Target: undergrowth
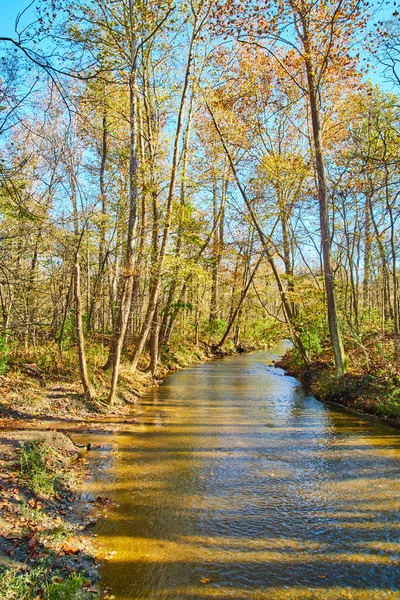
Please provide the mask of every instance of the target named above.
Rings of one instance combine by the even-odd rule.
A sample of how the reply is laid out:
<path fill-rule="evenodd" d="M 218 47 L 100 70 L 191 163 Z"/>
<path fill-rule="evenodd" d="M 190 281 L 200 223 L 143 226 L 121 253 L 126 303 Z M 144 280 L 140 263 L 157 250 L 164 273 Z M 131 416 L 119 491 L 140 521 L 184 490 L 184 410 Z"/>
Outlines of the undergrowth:
<path fill-rule="evenodd" d="M 364 412 L 377 415 L 381 417 L 400 420 L 400 369 L 394 355 L 393 340 L 390 335 L 376 333 L 376 336 L 366 335 L 361 344 L 355 345 L 347 344 L 349 370 L 342 377 L 337 378 L 335 373 L 331 354 L 325 350 L 318 355 L 310 365 L 305 366 L 296 350 L 287 353 L 281 364 L 286 370 L 299 377 L 309 388 L 312 393 L 322 400 L 335 401 L 339 403 Z"/>
<path fill-rule="evenodd" d="M 47 445 L 41 442 L 28 442 L 26 443 L 21 443 L 20 468 L 21 476 L 27 484 L 35 493 L 50 496 L 54 495 L 56 491 L 57 478 L 55 474 L 50 471 L 46 464 L 46 460 L 51 450 Z"/>
<path fill-rule="evenodd" d="M 7 372 L 9 368 L 9 354 L 10 350 L 8 345 L 7 343 L 7 339 L 5 335 L 1 335 L 0 338 L 0 375 L 5 375 Z"/>
<path fill-rule="evenodd" d="M 377 407 L 377 412 L 381 415 L 390 418 L 396 419 L 400 419 L 400 387 L 395 387 L 388 392 L 385 399 L 378 402 Z"/>
<path fill-rule="evenodd" d="M 92 594 L 84 589 L 86 581 L 83 575 L 74 572 L 68 575 L 63 577 L 59 571 L 55 571 L 52 567 L 52 557 L 40 561 L 34 566 L 22 569 L 14 568 L 9 568 L 0 572 L 0 599 L 5 600 L 91 600 L 100 596 Z"/>

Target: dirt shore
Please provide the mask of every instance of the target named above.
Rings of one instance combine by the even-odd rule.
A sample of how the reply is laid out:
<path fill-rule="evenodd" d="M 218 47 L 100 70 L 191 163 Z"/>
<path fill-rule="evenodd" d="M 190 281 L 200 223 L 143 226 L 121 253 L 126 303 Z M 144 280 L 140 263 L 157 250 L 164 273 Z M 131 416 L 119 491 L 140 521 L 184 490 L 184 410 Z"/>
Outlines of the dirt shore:
<path fill-rule="evenodd" d="M 86 466 L 83 459 L 86 449 L 76 446 L 68 435 L 58 431 L 29 429 L 0 431 L 0 465 L 1 469 L 0 488 L 0 595 L 3 599 L 14 598 L 46 598 L 57 595 L 57 589 L 64 592 L 60 585 L 66 581 L 66 587 L 77 587 L 78 582 L 86 599 L 96 595 L 97 574 L 94 553 L 88 537 L 85 532 L 92 520 L 90 507 L 81 501 L 79 487 L 86 474 Z"/>
<path fill-rule="evenodd" d="M 80 439 L 84 439 L 85 433 L 106 429 L 122 419 L 134 423 L 134 401 L 152 387 L 159 384 L 170 372 L 218 357 L 210 352 L 199 352 L 162 365 L 155 381 L 149 373 L 138 372 L 133 376 L 122 373 L 118 397 L 114 407 L 107 405 L 105 393 L 99 395 L 98 401 L 90 402 L 83 396 L 79 382 L 48 377 L 33 370 L 20 370 L 0 379 L 0 597 L 5 600 L 46 600 L 60 597 L 68 599 L 78 597 L 87 600 L 98 598 L 97 550 L 91 538 L 90 528 L 96 521 L 96 514 L 107 509 L 109 498 L 100 496 L 92 503 L 84 502 L 80 492 L 81 483 L 88 474 L 87 448 L 75 445 L 68 434 L 79 434 Z M 25 460 L 32 472 L 23 469 Z M 43 481 L 40 486 L 34 477 L 41 477 Z M 41 471 L 36 474 L 37 461 Z"/>

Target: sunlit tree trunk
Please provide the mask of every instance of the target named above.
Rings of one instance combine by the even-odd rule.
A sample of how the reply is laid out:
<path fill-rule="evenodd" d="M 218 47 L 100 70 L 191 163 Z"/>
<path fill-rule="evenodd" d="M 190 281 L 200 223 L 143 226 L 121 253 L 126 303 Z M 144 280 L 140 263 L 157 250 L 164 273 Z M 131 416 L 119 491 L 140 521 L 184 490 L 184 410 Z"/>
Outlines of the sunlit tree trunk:
<path fill-rule="evenodd" d="M 152 287 L 147 314 L 132 357 L 132 371 L 136 370 L 138 362 L 144 348 L 152 323 L 160 292 L 161 280 L 170 232 L 172 216 L 172 212 L 176 181 L 178 169 L 179 151 L 179 147 L 186 103 L 189 88 L 192 65 L 194 58 L 194 47 L 196 36 L 198 32 L 195 23 L 188 52 L 185 76 L 183 86 L 174 139 L 174 145 L 170 179 L 166 210 L 163 233 L 157 267 L 154 277 L 154 283 Z"/>
<path fill-rule="evenodd" d="M 85 349 L 83 329 L 80 284 L 80 269 L 78 263 L 75 263 L 74 270 L 74 288 L 75 310 L 75 323 L 77 344 L 81 379 L 86 397 L 91 400 L 95 398 L 95 393 L 88 376 Z"/>
<path fill-rule="evenodd" d="M 312 53 L 308 27 L 308 16 L 305 12 L 293 13 L 301 18 L 302 34 L 302 40 L 305 52 L 304 59 L 306 68 L 312 127 L 318 187 L 319 215 L 324 274 L 325 287 L 327 302 L 328 321 L 337 377 L 341 377 L 345 370 L 345 355 L 341 336 L 336 303 L 335 282 L 332 260 L 331 237 L 329 225 L 327 184 L 322 143 L 318 93 L 312 61 Z"/>
<path fill-rule="evenodd" d="M 121 354 L 129 317 L 132 297 L 135 263 L 135 236 L 137 224 L 137 178 L 138 166 L 137 143 L 137 122 L 138 118 L 137 111 L 137 42 L 134 30 L 134 9 L 133 0 L 129 0 L 130 38 L 130 49 L 131 59 L 129 79 L 129 114 L 130 136 L 129 142 L 130 146 L 129 161 L 129 208 L 127 242 L 121 294 L 119 311 L 116 330 L 114 336 L 112 375 L 109 397 L 109 403 L 113 403 L 117 386 Z"/>
<path fill-rule="evenodd" d="M 363 309 L 369 311 L 370 307 L 370 293 L 371 271 L 371 254 L 372 250 L 371 235 L 371 218 L 368 198 L 367 197 L 364 207 L 364 265 L 363 272 L 364 270 L 363 283 Z"/>

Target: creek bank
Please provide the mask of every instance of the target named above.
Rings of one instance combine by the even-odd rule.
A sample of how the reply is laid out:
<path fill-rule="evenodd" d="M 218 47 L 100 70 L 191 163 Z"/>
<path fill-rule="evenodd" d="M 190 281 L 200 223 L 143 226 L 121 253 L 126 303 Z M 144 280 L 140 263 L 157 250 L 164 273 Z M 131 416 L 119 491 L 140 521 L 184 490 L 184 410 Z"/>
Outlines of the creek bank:
<path fill-rule="evenodd" d="M 78 446 L 63 432 L 40 430 L 0 431 L 0 493 L 0 597 L 4 600 L 50 600 L 59 598 L 88 600 L 97 597 L 97 570 L 90 542 L 85 531 L 91 524 L 90 510 L 80 497 L 79 488 L 86 474 L 86 466 L 82 459 L 84 448 Z"/>
<path fill-rule="evenodd" d="M 37 424 L 40 430 L 44 424 L 53 421 L 78 424 L 99 415 L 107 416 L 123 414 L 127 412 L 135 398 L 140 397 L 153 387 L 159 385 L 171 372 L 210 360 L 253 350 L 250 346 L 231 347 L 214 351 L 204 343 L 201 347 L 187 347 L 165 353 L 154 378 L 147 369 L 149 357 L 144 353 L 137 371 L 131 373 L 129 363 L 121 363 L 119 382 L 115 403 L 111 408 L 107 401 L 110 373 L 103 373 L 100 359 L 91 374 L 96 388 L 96 400 L 90 401 L 82 394 L 82 387 L 77 369 L 41 368 L 35 363 L 29 364 L 16 363 L 6 376 L 0 376 L 0 429 L 10 430 L 28 425 L 32 428 Z"/>
<path fill-rule="evenodd" d="M 287 374 L 299 379 L 307 391 L 321 401 L 343 406 L 357 413 L 388 424 L 400 429 L 400 369 L 386 369 L 379 365 L 373 366 L 368 369 L 351 369 L 341 378 L 336 377 L 332 363 L 324 360 L 312 362 L 306 369 L 296 361 L 293 351 L 288 351 L 281 359 L 275 362 L 276 366 L 285 370 Z"/>
<path fill-rule="evenodd" d="M 0 597 L 5 600 L 52 600 L 59 597 L 87 599 L 98 598 L 96 557 L 100 551 L 91 543 L 90 528 L 102 511 L 107 511 L 110 505 L 109 498 L 99 496 L 93 503 L 85 502 L 80 493 L 80 486 L 89 473 L 84 448 L 75 445 L 68 434 L 105 430 L 126 416 L 125 422 L 136 423 L 131 409 L 133 400 L 160 383 L 173 371 L 225 356 L 252 350 L 247 348 L 212 351 L 205 348 L 170 352 L 164 359 L 157 372 L 157 378 L 153 379 L 148 372 L 138 371 L 132 376 L 126 365 L 122 369 L 116 404 L 111 408 L 102 398 L 106 398 L 106 389 L 98 391 L 98 399 L 90 402 L 83 396 L 80 383 L 68 377 L 58 377 L 52 372 L 45 373 L 35 365 L 14 370 L 0 380 Z M 30 453 L 29 462 L 39 462 L 42 488 L 27 478 L 22 467 L 25 452 Z"/>

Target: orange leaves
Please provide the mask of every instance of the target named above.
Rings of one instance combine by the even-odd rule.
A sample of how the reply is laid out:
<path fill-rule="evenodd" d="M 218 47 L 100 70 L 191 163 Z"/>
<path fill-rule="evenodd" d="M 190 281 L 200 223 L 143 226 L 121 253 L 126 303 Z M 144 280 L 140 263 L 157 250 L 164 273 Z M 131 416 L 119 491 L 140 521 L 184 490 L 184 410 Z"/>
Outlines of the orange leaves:
<path fill-rule="evenodd" d="M 64 544 L 61 549 L 60 554 L 67 555 L 76 555 L 80 553 L 81 552 L 80 548 L 77 547 L 70 544 Z"/>
<path fill-rule="evenodd" d="M 346 75 L 346 70 L 353 74 L 357 60 L 349 50 L 354 48 L 354 40 L 360 38 L 360 33 L 365 29 L 368 18 L 368 3 L 363 0 L 350 0 L 346 2 L 313 0 L 297 2 L 289 0 L 278 0 L 267 2 L 262 6 L 250 3 L 245 5 L 239 0 L 217 1 L 214 15 L 217 31 L 235 39 L 240 37 L 252 45 L 268 45 L 267 55 L 277 56 L 283 49 L 295 51 L 303 59 L 308 51 L 317 78 L 329 71 L 339 71 L 342 78 Z M 292 25 L 295 19 L 297 26 Z M 290 69 L 285 61 L 284 65 Z"/>
<path fill-rule="evenodd" d="M 39 510 L 43 509 L 43 504 L 40 500 L 33 498 L 32 498 L 28 501 L 28 505 L 33 509 L 35 509 Z"/>

